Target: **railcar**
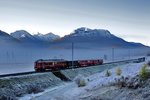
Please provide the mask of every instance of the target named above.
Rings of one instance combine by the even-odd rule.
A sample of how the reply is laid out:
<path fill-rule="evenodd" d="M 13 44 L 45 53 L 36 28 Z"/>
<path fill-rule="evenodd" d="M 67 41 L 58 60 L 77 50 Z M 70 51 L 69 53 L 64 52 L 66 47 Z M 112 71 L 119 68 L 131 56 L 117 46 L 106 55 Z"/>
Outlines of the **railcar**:
<path fill-rule="evenodd" d="M 68 68 L 67 61 L 66 61 L 62 59 L 55 59 L 43 60 L 39 59 L 41 60 L 37 60 L 35 63 L 35 67 L 34 65 L 35 71 L 39 71 L 52 70 L 66 69 Z"/>
<path fill-rule="evenodd" d="M 79 66 L 82 67 L 90 66 L 95 65 L 99 65 L 103 64 L 103 60 L 101 59 L 97 59 L 99 60 L 81 60 L 77 62 L 79 62 Z"/>
<path fill-rule="evenodd" d="M 41 71 L 50 70 L 54 71 L 64 69 L 68 69 L 73 67 L 75 68 L 86 67 L 90 66 L 99 65 L 103 64 L 103 60 L 102 59 L 90 60 L 81 60 L 69 61 L 62 59 L 53 59 L 45 60 L 39 59 L 41 60 L 37 60 L 35 63 L 34 67 L 35 71 Z"/>

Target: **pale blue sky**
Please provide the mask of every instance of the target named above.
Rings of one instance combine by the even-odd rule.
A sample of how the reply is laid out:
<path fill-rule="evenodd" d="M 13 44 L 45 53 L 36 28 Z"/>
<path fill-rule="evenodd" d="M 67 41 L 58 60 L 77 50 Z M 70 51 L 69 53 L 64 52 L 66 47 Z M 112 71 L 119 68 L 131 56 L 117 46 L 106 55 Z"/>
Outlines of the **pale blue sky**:
<path fill-rule="evenodd" d="M 150 15 L 150 0 L 0 0 L 0 29 L 9 33 L 14 31 L 17 30 L 23 29 L 33 34 L 39 32 L 44 34 L 50 32 L 52 32 L 61 36 L 63 36 L 70 33 L 75 29 L 81 27 L 86 27 L 94 29 L 94 28 L 105 29 L 109 30 L 111 33 L 121 37 L 129 41 L 142 42 L 142 43 L 150 45 L 150 40 L 149 42 L 150 34 L 150 19 L 149 21 Z"/>

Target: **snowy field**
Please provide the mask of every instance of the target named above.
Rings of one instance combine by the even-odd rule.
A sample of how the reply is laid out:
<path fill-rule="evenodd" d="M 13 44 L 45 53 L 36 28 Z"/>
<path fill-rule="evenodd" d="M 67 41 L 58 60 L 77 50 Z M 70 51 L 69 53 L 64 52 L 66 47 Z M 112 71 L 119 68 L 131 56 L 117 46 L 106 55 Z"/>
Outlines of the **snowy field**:
<path fill-rule="evenodd" d="M 145 62 L 143 63 L 132 63 L 120 66 L 118 66 L 109 70 L 110 72 L 111 70 L 112 75 L 108 77 L 105 76 L 106 70 L 100 73 L 97 73 L 88 77 L 85 78 L 89 80 L 86 86 L 84 87 L 79 87 L 73 82 L 67 83 L 57 87 L 45 90 L 44 92 L 36 94 L 27 95 L 19 99 L 22 100 L 55 100 L 82 100 L 84 97 L 84 100 L 86 100 L 85 98 L 91 97 L 92 96 L 97 95 L 102 92 L 106 91 L 109 88 L 105 89 L 104 87 L 106 84 L 106 86 L 111 82 L 113 82 L 115 78 L 120 78 L 122 76 L 132 77 L 136 76 L 139 72 L 139 71 Z M 115 70 L 116 72 L 116 68 L 117 68 L 120 67 L 122 71 L 122 75 L 121 76 L 117 76 Z M 98 92 L 91 92 L 95 90 Z"/>

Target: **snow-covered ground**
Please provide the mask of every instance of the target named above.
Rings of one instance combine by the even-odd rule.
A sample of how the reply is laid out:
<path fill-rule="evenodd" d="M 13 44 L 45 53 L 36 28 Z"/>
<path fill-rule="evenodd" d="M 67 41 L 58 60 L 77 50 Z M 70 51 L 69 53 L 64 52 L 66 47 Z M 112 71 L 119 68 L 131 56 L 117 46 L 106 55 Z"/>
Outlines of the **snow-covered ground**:
<path fill-rule="evenodd" d="M 118 66 L 109 70 L 110 72 L 111 70 L 112 75 L 108 77 L 105 76 L 106 70 L 100 73 L 97 73 L 88 77 L 85 78 L 88 79 L 87 85 L 84 87 L 79 87 L 74 83 L 76 82 L 72 82 L 64 84 L 61 86 L 49 89 L 41 93 L 35 94 L 27 95 L 19 99 L 22 100 L 54 100 L 79 100 L 83 98 L 87 98 L 105 91 L 106 89 L 102 86 L 107 85 L 111 82 L 113 82 L 115 78 L 119 78 L 123 75 L 128 77 L 128 76 L 132 77 L 136 76 L 139 72 L 139 71 L 145 62 L 143 63 L 132 63 L 124 65 Z M 122 72 L 121 76 L 117 76 L 116 73 L 116 68 L 117 68 L 120 67 L 122 71 Z M 91 91 L 96 90 L 97 88 L 98 92 L 88 92 Z"/>

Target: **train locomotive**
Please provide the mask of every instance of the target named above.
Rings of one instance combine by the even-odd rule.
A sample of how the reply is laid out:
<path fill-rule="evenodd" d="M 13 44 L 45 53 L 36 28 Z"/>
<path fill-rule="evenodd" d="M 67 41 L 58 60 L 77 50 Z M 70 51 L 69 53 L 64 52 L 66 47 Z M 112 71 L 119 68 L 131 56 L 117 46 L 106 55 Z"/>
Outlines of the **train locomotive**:
<path fill-rule="evenodd" d="M 40 59 L 36 61 L 35 62 L 34 67 L 35 71 L 39 71 L 37 72 L 49 70 L 54 71 L 65 69 L 75 68 L 79 68 L 91 66 L 99 65 L 103 64 L 103 59 L 88 60 L 81 60 L 69 61 L 62 59 L 48 59 L 46 60 Z"/>

